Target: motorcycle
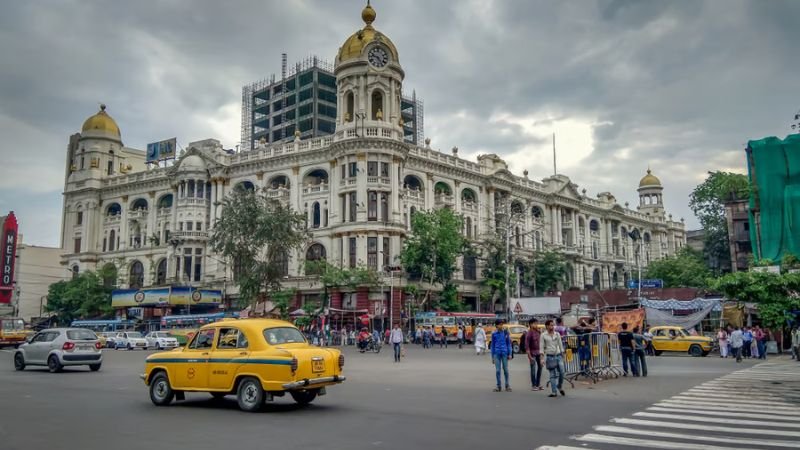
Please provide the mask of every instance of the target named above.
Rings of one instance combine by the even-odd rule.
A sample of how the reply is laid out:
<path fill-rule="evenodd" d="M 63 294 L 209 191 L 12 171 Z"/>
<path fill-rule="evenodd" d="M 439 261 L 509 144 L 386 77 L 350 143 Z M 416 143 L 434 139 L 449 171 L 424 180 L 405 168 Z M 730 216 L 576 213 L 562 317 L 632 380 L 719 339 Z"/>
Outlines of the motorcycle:
<path fill-rule="evenodd" d="M 377 341 L 371 338 L 366 341 L 366 344 L 362 345 L 358 352 L 362 353 L 369 352 L 379 353 L 381 349 L 381 345 L 380 341 Z"/>

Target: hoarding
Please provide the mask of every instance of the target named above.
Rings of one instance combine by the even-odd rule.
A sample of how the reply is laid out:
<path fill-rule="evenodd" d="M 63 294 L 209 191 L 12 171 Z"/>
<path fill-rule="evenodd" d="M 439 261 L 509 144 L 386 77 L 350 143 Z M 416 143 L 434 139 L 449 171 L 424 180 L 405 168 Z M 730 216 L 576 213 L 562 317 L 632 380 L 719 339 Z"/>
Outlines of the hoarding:
<path fill-rule="evenodd" d="M 18 224 L 15 216 L 12 210 L 6 218 L 2 226 L 2 234 L 0 234 L 2 248 L 0 252 L 0 304 L 10 304 L 12 300 L 15 280 L 15 262 L 18 231 Z"/>
<path fill-rule="evenodd" d="M 145 306 L 156 307 L 166 307 L 193 304 L 191 305 L 204 304 L 208 305 L 221 303 L 222 298 L 222 294 L 220 290 L 197 289 L 185 286 L 177 286 L 173 287 L 167 287 L 136 289 L 120 289 L 112 291 L 112 307 L 118 308 L 123 307 L 141 307 Z"/>
<path fill-rule="evenodd" d="M 175 157 L 176 147 L 176 138 L 173 138 L 165 140 L 147 144 L 146 161 L 151 162 Z"/>

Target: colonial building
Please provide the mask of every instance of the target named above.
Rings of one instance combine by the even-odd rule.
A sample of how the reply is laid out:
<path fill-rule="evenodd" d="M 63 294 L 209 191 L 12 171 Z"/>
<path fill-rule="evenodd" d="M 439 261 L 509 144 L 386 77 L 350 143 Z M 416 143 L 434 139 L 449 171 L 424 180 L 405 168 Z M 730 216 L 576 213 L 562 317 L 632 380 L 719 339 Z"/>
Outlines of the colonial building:
<path fill-rule="evenodd" d="M 292 142 L 258 145 L 253 150 L 230 154 L 214 138 L 192 143 L 171 167 L 145 168 L 145 152 L 124 147 L 119 128 L 104 108 L 85 122 L 81 132 L 71 138 L 67 156 L 62 235 L 63 249 L 62 263 L 74 271 L 93 270 L 112 263 L 118 270 L 118 286 L 135 289 L 173 285 L 222 290 L 227 297 L 237 296 L 229 265 L 206 246 L 216 219 L 223 213 L 219 201 L 235 189 L 265 189 L 269 195 L 307 214 L 312 239 L 306 249 L 288 258 L 286 287 L 300 288 L 299 302 L 315 300 L 322 289 L 316 279 L 303 273 L 303 260 L 323 258 L 343 266 L 366 266 L 379 271 L 396 263 L 414 211 L 449 207 L 464 216 L 464 236 L 475 240 L 495 230 L 500 212 L 511 211 L 515 222 L 506 229 L 517 253 L 530 255 L 545 249 L 557 249 L 567 256 L 569 263 L 564 289 L 589 285 L 602 289 L 621 285 L 637 267 L 637 254 L 643 265 L 676 252 L 686 241 L 683 222 L 674 221 L 664 212 L 661 183 L 648 169 L 638 188 L 640 202 L 636 210 L 619 204 L 608 191 L 591 198 L 562 174 L 537 181 L 513 174 L 498 155 L 483 155 L 475 162 L 460 158 L 455 147 L 450 154 L 433 150 L 429 141 L 420 146 L 405 142 L 402 115 L 403 70 L 399 51 L 392 41 L 372 25 L 377 14 L 369 5 L 362 12 L 364 26 L 344 41 L 335 59 L 336 95 L 336 127 L 333 135 L 307 139 L 297 135 Z M 459 293 L 470 307 L 491 310 L 494 305 L 478 305 L 480 268 L 474 259 L 459 262 Z M 339 292 L 332 297 L 332 307 L 372 308 L 376 301 L 384 299 L 390 283 L 387 275 L 386 286 L 343 299 Z M 403 298 L 398 287 L 408 281 L 393 279 L 392 312 L 397 318 Z M 635 229 L 640 241 L 628 238 Z"/>

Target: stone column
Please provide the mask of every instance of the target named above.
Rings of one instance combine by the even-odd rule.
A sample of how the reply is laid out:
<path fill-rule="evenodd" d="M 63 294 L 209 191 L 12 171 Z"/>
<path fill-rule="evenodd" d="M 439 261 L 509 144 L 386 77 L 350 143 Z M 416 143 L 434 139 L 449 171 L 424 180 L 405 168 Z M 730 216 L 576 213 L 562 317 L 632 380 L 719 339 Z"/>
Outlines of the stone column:
<path fill-rule="evenodd" d="M 495 192 L 494 188 L 487 188 L 487 202 L 488 206 L 487 217 L 486 224 L 487 222 L 487 227 L 485 231 L 490 233 L 494 231 L 495 227 L 495 211 L 496 207 L 495 198 Z"/>
<path fill-rule="evenodd" d="M 144 242 L 142 242 L 143 247 L 150 244 L 150 239 L 156 232 L 156 226 L 157 222 L 158 210 L 156 200 L 156 191 L 149 191 L 149 205 L 148 210 L 147 229 L 145 233 L 143 233 L 143 238 Z"/>
<path fill-rule="evenodd" d="M 425 210 L 430 210 L 434 208 L 435 202 L 435 191 L 434 187 L 435 183 L 432 174 L 428 173 L 427 176 L 426 188 L 425 199 Z"/>
<path fill-rule="evenodd" d="M 401 219 L 401 215 L 399 194 L 401 187 L 401 182 L 399 179 L 399 172 L 401 167 L 402 161 L 399 157 L 393 157 L 390 167 L 390 177 L 391 193 L 389 197 L 391 215 L 390 218 L 394 223 L 399 223 Z"/>
<path fill-rule="evenodd" d="M 178 202 L 179 204 L 178 198 L 178 194 L 182 191 L 183 183 L 179 185 L 177 184 L 172 186 L 173 196 L 173 206 L 172 206 L 170 223 L 171 231 L 174 231 L 179 229 L 177 222 L 177 216 Z"/>
<path fill-rule="evenodd" d="M 301 182 L 299 175 L 300 167 L 296 166 L 292 168 L 292 175 L 290 183 L 290 206 L 296 211 L 300 211 L 300 206 L 301 202 L 300 197 L 302 191 Z"/>
<path fill-rule="evenodd" d="M 122 197 L 122 211 L 120 221 L 120 228 L 119 232 L 120 236 L 120 244 L 118 249 L 121 250 L 128 248 L 128 207 L 129 209 L 128 200 L 128 196 L 126 195 Z"/>
<path fill-rule="evenodd" d="M 572 242 L 573 246 L 577 248 L 578 242 L 578 235 L 579 231 L 578 226 L 578 215 L 576 210 L 572 210 L 570 214 L 571 219 L 572 223 L 572 228 L 571 232 L 572 236 Z"/>
<path fill-rule="evenodd" d="M 217 178 L 212 178 L 210 182 L 211 184 L 211 193 L 209 209 L 210 213 L 209 222 L 209 231 L 213 229 L 217 218 L 216 211 L 217 208 L 215 204 L 217 200 Z"/>
<path fill-rule="evenodd" d="M 329 191 L 328 198 L 328 210 L 330 211 L 329 220 L 329 224 L 341 221 L 341 200 L 338 193 L 341 191 L 340 180 L 340 170 L 337 166 L 337 161 L 334 159 L 329 161 L 329 168 L 328 187 Z"/>
<path fill-rule="evenodd" d="M 367 219 L 367 206 L 368 202 L 367 189 L 367 153 L 361 153 L 357 155 L 357 163 L 358 167 L 356 189 L 356 218 L 357 222 L 365 222 Z"/>

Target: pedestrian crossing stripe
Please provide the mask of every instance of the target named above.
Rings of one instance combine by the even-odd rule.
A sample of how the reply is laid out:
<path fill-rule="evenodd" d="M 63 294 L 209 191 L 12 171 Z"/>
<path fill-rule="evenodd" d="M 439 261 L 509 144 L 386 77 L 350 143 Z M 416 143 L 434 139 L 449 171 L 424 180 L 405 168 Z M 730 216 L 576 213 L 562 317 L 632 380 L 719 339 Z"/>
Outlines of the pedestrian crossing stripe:
<path fill-rule="evenodd" d="M 629 417 L 612 418 L 610 424 L 594 426 L 591 433 L 570 437 L 573 441 L 582 442 L 582 447 L 558 446 L 539 447 L 539 450 L 572 450 L 576 449 L 589 450 L 589 445 L 596 448 L 626 448 L 722 450 L 749 448 L 800 448 L 800 409 L 797 404 L 800 400 L 800 365 L 769 362 L 738 371 L 698 385 L 672 397 L 661 400 Z"/>

